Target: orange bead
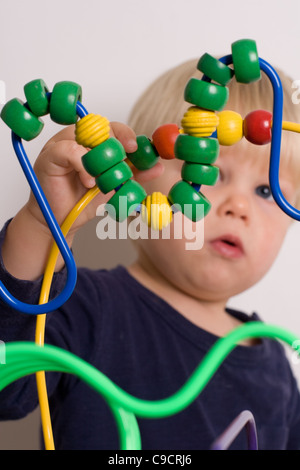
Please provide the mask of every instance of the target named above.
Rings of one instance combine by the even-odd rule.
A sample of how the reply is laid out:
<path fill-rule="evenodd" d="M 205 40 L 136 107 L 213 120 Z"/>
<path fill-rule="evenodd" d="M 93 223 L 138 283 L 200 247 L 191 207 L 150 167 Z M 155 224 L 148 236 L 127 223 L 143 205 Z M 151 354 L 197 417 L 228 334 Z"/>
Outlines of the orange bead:
<path fill-rule="evenodd" d="M 178 126 L 175 124 L 166 124 L 157 128 L 154 132 L 152 136 L 153 144 L 161 158 L 166 159 L 171 159 L 175 158 L 174 149 L 175 142 L 180 132 Z"/>

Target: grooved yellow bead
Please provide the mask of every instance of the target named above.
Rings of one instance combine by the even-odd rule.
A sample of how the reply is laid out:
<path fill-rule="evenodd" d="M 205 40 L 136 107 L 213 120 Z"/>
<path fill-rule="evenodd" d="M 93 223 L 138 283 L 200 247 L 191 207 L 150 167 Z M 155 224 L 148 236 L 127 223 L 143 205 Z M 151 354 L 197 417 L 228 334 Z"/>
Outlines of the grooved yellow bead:
<path fill-rule="evenodd" d="M 75 134 L 77 143 L 85 147 L 93 148 L 99 145 L 109 138 L 110 132 L 110 128 L 109 121 L 104 117 L 90 113 L 81 119 L 76 123 Z"/>
<path fill-rule="evenodd" d="M 166 196 L 159 192 L 155 192 L 151 194 L 153 195 L 148 195 L 141 205 L 141 216 L 143 221 L 148 224 L 148 226 L 155 230 L 160 230 L 165 227 L 171 222 L 172 218 L 172 212 L 170 204 Z"/>
<path fill-rule="evenodd" d="M 197 137 L 207 137 L 211 135 L 215 131 L 218 124 L 218 117 L 215 112 L 206 110 L 195 106 L 191 106 L 185 113 L 182 119 L 181 123 L 184 133 Z"/>
<path fill-rule="evenodd" d="M 217 137 L 220 145 L 229 146 L 234 144 L 241 140 L 243 136 L 243 120 L 240 114 L 230 110 L 221 111 L 218 115 L 219 117 L 219 123 L 217 129 Z"/>

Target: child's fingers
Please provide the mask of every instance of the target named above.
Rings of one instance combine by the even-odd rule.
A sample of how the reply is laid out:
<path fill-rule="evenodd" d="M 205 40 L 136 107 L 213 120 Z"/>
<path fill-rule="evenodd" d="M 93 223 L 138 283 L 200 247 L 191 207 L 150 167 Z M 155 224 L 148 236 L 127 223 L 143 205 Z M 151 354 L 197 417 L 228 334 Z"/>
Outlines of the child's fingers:
<path fill-rule="evenodd" d="M 72 125 L 64 128 L 53 136 L 48 141 L 43 148 L 42 151 L 48 146 L 60 141 L 65 140 L 75 141 L 75 127 L 76 126 Z"/>
<path fill-rule="evenodd" d="M 130 127 L 125 124 L 118 122 L 110 122 L 111 136 L 115 137 L 120 141 L 124 148 L 127 153 L 134 152 L 137 148 L 136 135 L 134 131 Z M 75 126 L 71 125 L 66 127 L 53 136 L 46 144 L 44 148 L 51 144 L 58 142 L 62 140 L 75 140 Z"/>
<path fill-rule="evenodd" d="M 59 176 L 65 176 L 73 171 L 77 172 L 82 184 L 89 189 L 95 185 L 95 179 L 87 173 L 82 164 L 82 157 L 88 150 L 79 145 L 73 140 L 52 140 L 47 143 L 36 162 L 35 166 L 36 170 L 45 174 L 56 177 Z"/>
<path fill-rule="evenodd" d="M 84 169 L 82 164 L 81 157 L 89 150 L 76 143 L 75 138 L 75 126 L 68 126 L 60 131 L 49 140 L 44 147 L 37 162 L 38 168 L 42 171 L 50 172 L 52 176 L 59 176 L 67 173 L 73 170 L 77 172 L 82 184 L 89 189 L 95 185 L 95 179 L 88 174 Z M 117 138 L 123 146 L 126 152 L 131 153 L 137 149 L 136 134 L 132 129 L 123 123 L 115 122 L 111 122 L 111 135 Z M 143 171 L 138 170 L 132 165 L 130 165 L 135 179 L 142 183 L 149 181 L 160 176 L 164 170 L 164 165 L 159 161 L 153 168 Z"/>
<path fill-rule="evenodd" d="M 159 161 L 157 162 L 155 166 L 148 170 L 143 170 L 145 171 L 137 170 L 132 164 L 131 167 L 132 171 L 135 179 L 140 183 L 147 182 L 160 176 L 161 176 L 164 170 L 164 165 Z"/>
<path fill-rule="evenodd" d="M 136 134 L 135 133 L 130 127 L 122 123 L 116 122 L 112 122 L 110 123 L 111 127 L 111 134 L 119 140 L 123 146 L 125 150 L 125 152 L 131 153 L 137 150 Z"/>
<path fill-rule="evenodd" d="M 111 122 L 111 129 L 113 134 L 122 144 L 124 148 L 127 153 L 131 153 L 137 150 L 136 134 L 131 128 L 124 124 L 117 122 Z M 146 182 L 158 177 L 164 172 L 164 168 L 163 164 L 159 161 L 154 167 L 148 170 L 141 171 L 135 168 L 134 165 L 130 165 L 131 168 L 134 175 L 135 179 L 142 183 L 142 182 Z"/>

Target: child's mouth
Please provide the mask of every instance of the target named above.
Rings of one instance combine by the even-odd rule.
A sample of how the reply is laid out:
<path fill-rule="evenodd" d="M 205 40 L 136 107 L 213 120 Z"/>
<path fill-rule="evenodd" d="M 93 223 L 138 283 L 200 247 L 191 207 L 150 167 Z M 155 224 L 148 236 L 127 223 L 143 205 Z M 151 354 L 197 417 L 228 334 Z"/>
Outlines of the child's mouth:
<path fill-rule="evenodd" d="M 210 243 L 214 250 L 223 256 L 229 258 L 241 258 L 244 254 L 244 250 L 240 239 L 234 236 L 230 235 L 224 235 L 214 240 Z"/>

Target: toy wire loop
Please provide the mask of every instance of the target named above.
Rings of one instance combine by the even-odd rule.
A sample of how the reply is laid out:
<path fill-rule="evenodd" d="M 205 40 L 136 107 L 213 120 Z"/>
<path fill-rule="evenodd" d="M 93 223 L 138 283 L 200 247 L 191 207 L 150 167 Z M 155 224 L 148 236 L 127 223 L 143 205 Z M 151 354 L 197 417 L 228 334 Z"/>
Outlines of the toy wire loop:
<path fill-rule="evenodd" d="M 296 220 L 300 220 L 300 212 L 286 201 L 280 188 L 279 177 L 283 100 L 282 84 L 274 68 L 258 56 L 254 66 L 251 62 L 257 51 L 251 40 L 241 40 L 232 45 L 232 54 L 225 56 L 218 61 L 205 54 L 199 62 L 203 76 L 201 80 L 192 79 L 185 89 L 185 99 L 194 105 L 183 120 L 183 132 L 175 125 L 165 125 L 155 131 L 151 141 L 145 136 L 137 136 L 138 151 L 133 154 L 127 154 L 127 159 L 140 170 L 148 169 L 155 165 L 159 156 L 166 159 L 179 158 L 185 161 L 182 172 L 182 179 L 171 188 L 168 197 L 155 193 L 149 197 L 137 183 L 131 180 L 132 173 L 124 158 L 124 150 L 119 142 L 109 136 L 109 124 L 106 118 L 89 114 L 81 102 L 81 88 L 72 82 L 59 82 L 51 94 L 40 79 L 26 85 L 30 100 L 24 106 L 17 100 L 12 100 L 0 116 L 12 130 L 12 144 L 22 169 L 52 234 L 54 241 L 46 266 L 38 305 L 26 304 L 14 298 L 0 280 L 0 298 L 11 307 L 21 312 L 37 315 L 35 343 L 11 343 L 6 346 L 7 363 L 0 370 L 0 390 L 23 376 L 36 373 L 37 384 L 45 446 L 47 450 L 54 450 L 54 444 L 44 371 L 57 371 L 74 374 L 96 390 L 108 403 L 117 425 L 121 449 L 141 449 L 141 438 L 136 418 L 162 418 L 179 412 L 193 402 L 234 347 L 242 340 L 257 337 L 278 338 L 292 346 L 298 337 L 283 329 L 258 322 L 245 324 L 217 341 L 185 384 L 171 397 L 153 402 L 141 400 L 126 393 L 95 368 L 69 352 L 44 344 L 46 314 L 59 308 L 70 297 L 76 284 L 77 272 L 75 262 L 65 238 L 72 225 L 81 212 L 100 191 L 106 193 L 115 188 L 111 203 L 116 209 L 119 196 L 127 195 L 130 204 L 141 213 L 148 225 L 159 230 L 172 220 L 172 213 L 183 208 L 185 201 L 193 206 L 191 220 L 197 220 L 197 206 L 203 204 L 205 216 L 211 205 L 199 191 L 203 184 L 213 185 L 216 181 L 218 170 L 213 164 L 218 155 L 219 135 L 218 118 L 208 110 L 221 110 L 227 99 L 226 84 L 235 73 L 237 81 L 245 83 L 259 79 L 260 69 L 268 76 L 273 88 L 273 110 L 269 177 L 271 190 L 275 201 L 285 213 Z M 76 124 L 76 139 L 79 144 L 91 149 L 83 158 L 83 166 L 96 180 L 96 185 L 75 205 L 60 228 L 55 218 L 27 156 L 18 129 L 30 140 L 40 133 L 40 122 L 38 117 L 49 112 L 49 102 L 51 119 L 61 124 Z M 227 448 L 239 432 L 246 426 L 249 449 L 258 448 L 254 417 L 246 409 L 213 444 L 212 448 Z M 62 291 L 55 299 L 49 300 L 49 294 L 57 258 L 60 252 L 67 268 L 67 281 Z M 241 117 L 235 117 L 238 130 L 226 140 L 226 145 L 236 143 L 243 135 Z M 156 212 L 149 217 L 148 209 L 155 203 L 165 206 L 164 212 L 158 216 Z M 24 131 L 22 120 L 28 119 L 33 122 L 31 132 Z M 200 110 L 201 117 L 197 129 L 193 128 L 195 114 Z M 248 67 L 243 67 L 238 51 L 245 55 Z M 115 213 L 118 222 L 130 214 L 127 209 L 125 214 Z M 287 124 L 287 129 L 299 132 L 300 126 Z M 221 84 L 205 88 L 212 79 Z M 201 68 L 212 71 L 212 77 Z M 60 102 L 65 103 L 67 110 L 62 109 Z M 226 66 L 234 63 L 234 71 Z M 20 117 L 20 122 L 14 117 L 17 113 Z"/>
<path fill-rule="evenodd" d="M 283 93 L 281 80 L 276 71 L 270 64 L 261 58 L 259 60 L 260 68 L 268 77 L 273 89 L 273 112 L 272 131 L 270 157 L 269 170 L 269 179 L 271 191 L 274 199 L 283 212 L 292 218 L 298 221 L 300 220 L 300 211 L 298 210 L 289 203 L 284 196 L 281 190 L 279 179 L 280 158 L 281 142 L 283 106 Z M 227 65 L 232 64 L 232 55 L 230 54 L 221 58 L 220 61 Z M 210 80 L 206 77 L 204 77 L 205 80 Z M 298 129 L 294 131 L 299 131 Z"/>
<path fill-rule="evenodd" d="M 26 375 L 34 373 L 40 370 L 61 372 L 74 374 L 102 395 L 111 408 L 115 418 L 119 433 L 120 445 L 123 450 L 140 449 L 140 437 L 135 417 L 151 419 L 157 419 L 173 415 L 183 410 L 195 400 L 211 379 L 222 363 L 239 342 L 249 338 L 266 337 L 279 339 L 292 346 L 297 339 L 296 335 L 279 327 L 258 322 L 250 322 L 237 328 L 226 336 L 217 340 L 187 381 L 175 394 L 162 400 L 152 401 L 142 400 L 131 395 L 119 387 L 97 369 L 72 353 L 53 346 L 47 345 L 41 348 L 31 343 L 11 343 L 7 345 L 6 353 L 7 363 L 1 375 L 0 386 L 1 390 L 14 381 Z"/>
<path fill-rule="evenodd" d="M 68 275 L 64 289 L 56 298 L 43 305 L 32 305 L 20 301 L 10 294 L 0 280 L 0 296 L 5 302 L 13 308 L 21 312 L 31 314 L 38 314 L 47 313 L 57 309 L 69 298 L 75 286 L 77 277 L 77 272 L 75 262 L 72 254 L 69 248 L 44 194 L 26 154 L 24 147 L 20 138 L 14 133 L 12 133 L 12 139 L 13 147 L 27 180 L 38 203 L 55 241 L 58 246 L 66 265 Z"/>

